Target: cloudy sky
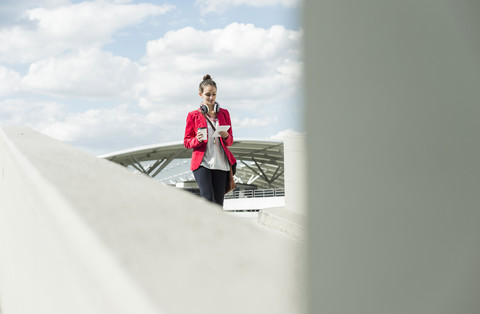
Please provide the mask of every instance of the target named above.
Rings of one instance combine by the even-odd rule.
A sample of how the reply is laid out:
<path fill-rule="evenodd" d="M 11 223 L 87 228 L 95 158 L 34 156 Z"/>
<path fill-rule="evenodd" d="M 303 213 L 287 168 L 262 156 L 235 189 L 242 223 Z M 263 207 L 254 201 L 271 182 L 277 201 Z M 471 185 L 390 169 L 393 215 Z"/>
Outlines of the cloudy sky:
<path fill-rule="evenodd" d="M 95 0 L 91 1 L 47 0 L 2 0 L 0 4 L 0 125 L 26 125 L 40 132 L 97 155 L 138 146 L 160 143 L 183 141 L 186 113 L 197 108 L 201 100 L 198 94 L 198 85 L 205 73 L 211 74 L 218 86 L 217 101 L 231 112 L 234 136 L 238 138 L 279 138 L 285 133 L 302 131 L 302 104 L 301 0 L 187 0 L 183 1 L 131 0 Z"/>

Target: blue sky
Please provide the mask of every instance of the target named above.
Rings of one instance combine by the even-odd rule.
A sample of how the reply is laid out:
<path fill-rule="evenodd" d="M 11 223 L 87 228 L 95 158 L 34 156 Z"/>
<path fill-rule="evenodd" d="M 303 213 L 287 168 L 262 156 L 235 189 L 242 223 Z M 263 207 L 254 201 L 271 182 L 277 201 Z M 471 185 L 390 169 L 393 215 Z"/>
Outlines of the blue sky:
<path fill-rule="evenodd" d="M 231 112 L 234 138 L 278 139 L 290 132 L 302 132 L 302 33 L 300 16 L 301 0 L 236 0 L 144 1 L 112 0 L 79 1 L 57 0 L 3 0 L 0 5 L 0 125 L 26 125 L 40 132 L 94 154 L 101 154 L 134 147 L 159 143 L 182 141 L 187 113 L 199 106 L 198 85 L 205 73 L 211 74 L 218 86 L 217 101 Z"/>

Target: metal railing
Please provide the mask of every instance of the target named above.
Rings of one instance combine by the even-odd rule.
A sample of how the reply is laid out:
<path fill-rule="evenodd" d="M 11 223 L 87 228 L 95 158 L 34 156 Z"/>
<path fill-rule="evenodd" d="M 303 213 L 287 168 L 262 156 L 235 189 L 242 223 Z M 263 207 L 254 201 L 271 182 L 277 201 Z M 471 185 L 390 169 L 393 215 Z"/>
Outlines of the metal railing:
<path fill-rule="evenodd" d="M 235 190 L 225 195 L 225 199 L 250 198 L 254 198 L 275 197 L 280 197 L 285 196 L 285 189 L 283 188 L 273 188 L 271 189 L 257 189 Z"/>

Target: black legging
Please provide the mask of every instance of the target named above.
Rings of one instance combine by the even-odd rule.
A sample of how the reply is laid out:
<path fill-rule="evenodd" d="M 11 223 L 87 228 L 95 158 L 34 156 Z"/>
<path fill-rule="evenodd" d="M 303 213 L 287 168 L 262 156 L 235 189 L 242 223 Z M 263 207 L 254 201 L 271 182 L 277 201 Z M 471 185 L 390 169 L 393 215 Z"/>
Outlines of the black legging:
<path fill-rule="evenodd" d="M 220 170 L 213 170 L 200 166 L 199 168 L 193 171 L 194 176 L 197 183 L 199 187 L 201 196 L 206 199 L 210 201 L 218 204 L 223 206 L 225 192 L 228 176 L 229 178 L 229 172 Z"/>

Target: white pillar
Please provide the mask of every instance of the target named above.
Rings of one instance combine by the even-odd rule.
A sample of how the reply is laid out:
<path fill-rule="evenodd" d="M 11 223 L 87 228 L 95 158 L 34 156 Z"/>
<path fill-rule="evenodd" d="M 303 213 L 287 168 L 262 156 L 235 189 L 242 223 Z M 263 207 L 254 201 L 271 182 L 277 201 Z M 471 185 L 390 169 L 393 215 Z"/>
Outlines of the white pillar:
<path fill-rule="evenodd" d="M 306 200 L 307 193 L 306 188 L 306 160 L 305 135 L 300 134 L 296 135 L 291 134 L 284 139 L 284 163 L 285 207 L 268 208 L 259 211 L 258 220 L 261 223 L 269 227 L 280 231 L 300 240 L 305 240 Z"/>
<path fill-rule="evenodd" d="M 464 0 L 351 0 L 306 0 L 304 8 L 307 142 L 309 185 L 308 239 L 309 247 L 309 313 L 338 313 L 375 314 L 420 313 L 425 314 L 478 313 L 480 308 L 480 244 L 480 2 Z"/>
<path fill-rule="evenodd" d="M 307 180 L 306 161 L 305 135 L 301 134 L 292 134 L 285 137 L 284 142 L 284 163 L 285 173 L 284 177 L 285 185 L 285 205 L 286 209 L 302 215 L 306 215 L 306 184 Z"/>

